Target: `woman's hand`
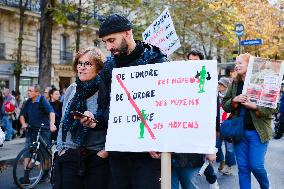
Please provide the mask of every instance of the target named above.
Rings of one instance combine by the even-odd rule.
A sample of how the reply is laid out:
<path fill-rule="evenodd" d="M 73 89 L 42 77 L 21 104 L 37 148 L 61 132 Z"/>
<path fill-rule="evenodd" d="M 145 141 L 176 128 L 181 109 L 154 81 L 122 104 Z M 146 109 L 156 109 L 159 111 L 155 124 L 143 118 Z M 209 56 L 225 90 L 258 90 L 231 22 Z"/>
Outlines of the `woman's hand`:
<path fill-rule="evenodd" d="M 85 116 L 80 119 L 80 123 L 87 127 L 91 128 L 95 128 L 97 123 L 95 119 L 93 114 L 89 111 L 85 111 L 84 114 Z"/>
<path fill-rule="evenodd" d="M 252 110 L 257 110 L 257 108 L 256 104 L 252 102 L 249 100 L 249 101 L 242 103 L 241 104 L 246 108 Z"/>
<path fill-rule="evenodd" d="M 247 96 L 247 100 L 246 101 L 241 103 L 245 108 L 252 110 L 257 110 L 257 107 L 255 103 L 250 100 L 252 98 L 249 96 Z"/>
<path fill-rule="evenodd" d="M 250 97 L 246 95 L 241 94 L 237 96 L 233 99 L 233 102 L 239 102 L 246 108 L 252 110 L 257 110 L 257 107 L 255 103 L 253 102 L 251 102 Z"/>
<path fill-rule="evenodd" d="M 239 103 L 237 102 L 244 103 L 248 100 L 247 95 L 239 94 L 241 95 L 239 95 L 234 98 L 233 97 L 233 102 L 236 102 Z"/>

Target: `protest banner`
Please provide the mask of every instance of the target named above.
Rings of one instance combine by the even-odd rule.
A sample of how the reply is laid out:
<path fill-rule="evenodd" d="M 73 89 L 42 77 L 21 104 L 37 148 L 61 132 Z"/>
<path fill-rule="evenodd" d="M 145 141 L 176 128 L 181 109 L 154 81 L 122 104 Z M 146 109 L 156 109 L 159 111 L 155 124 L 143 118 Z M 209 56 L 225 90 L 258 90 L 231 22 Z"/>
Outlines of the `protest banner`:
<path fill-rule="evenodd" d="M 217 89 L 217 64 L 216 60 L 204 60 L 200 61 L 179 61 L 120 68 L 113 69 L 112 76 L 111 97 L 109 123 L 107 134 L 106 147 L 106 151 L 115 151 L 144 152 L 151 151 L 168 152 L 191 153 L 202 153 L 206 154 L 215 153 L 215 141 Z"/>
<path fill-rule="evenodd" d="M 164 54 L 169 55 L 171 54 L 181 46 L 180 41 L 176 33 L 173 22 L 171 18 L 170 13 L 168 9 L 165 9 L 159 17 L 142 33 L 143 41 L 149 44 L 159 47 Z"/>
<path fill-rule="evenodd" d="M 251 101 L 255 103 L 256 105 L 265 107 L 276 108 L 280 93 L 281 84 L 284 72 L 283 61 L 272 60 L 259 57 L 255 57 L 251 56 L 248 64 L 246 76 L 242 94 L 245 94 L 249 96 Z"/>

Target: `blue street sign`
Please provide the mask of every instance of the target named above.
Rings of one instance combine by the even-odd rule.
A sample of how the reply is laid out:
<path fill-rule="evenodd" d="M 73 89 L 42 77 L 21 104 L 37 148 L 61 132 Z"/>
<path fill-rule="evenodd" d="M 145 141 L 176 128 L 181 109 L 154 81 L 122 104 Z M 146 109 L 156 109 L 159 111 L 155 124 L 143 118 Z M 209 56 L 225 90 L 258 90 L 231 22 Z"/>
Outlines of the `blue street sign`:
<path fill-rule="evenodd" d="M 241 41 L 241 45 L 244 46 L 260 45 L 262 44 L 262 39 L 254 39 L 250 40 L 245 40 Z"/>
<path fill-rule="evenodd" d="M 244 28 L 243 24 L 239 23 L 238 22 L 235 26 L 235 32 L 238 37 L 241 37 L 244 33 Z"/>

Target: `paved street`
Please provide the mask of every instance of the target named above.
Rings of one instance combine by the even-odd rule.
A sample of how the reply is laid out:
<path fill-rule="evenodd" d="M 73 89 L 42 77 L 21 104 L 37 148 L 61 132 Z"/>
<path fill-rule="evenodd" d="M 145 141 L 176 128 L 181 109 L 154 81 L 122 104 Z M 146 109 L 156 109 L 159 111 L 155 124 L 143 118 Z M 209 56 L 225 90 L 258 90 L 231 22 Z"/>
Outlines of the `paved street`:
<path fill-rule="evenodd" d="M 23 144 L 25 140 L 25 138 L 16 138 L 16 139 L 4 143 L 3 147 L 0 148 L 0 162 L 5 161 L 3 160 L 8 160 L 16 158 L 16 157 L 19 152 L 23 147 L 24 146 Z"/>
<path fill-rule="evenodd" d="M 0 174 L 0 189 L 14 189 L 18 188 L 14 183 L 12 173 L 12 167 L 13 159 L 15 159 L 20 150 L 24 148 L 24 146 L 25 138 L 16 138 L 16 139 L 4 143 L 4 146 L 0 148 L 0 165 L 4 165 L 8 168 L 1 173 Z M 49 189 L 51 188 L 49 183 L 42 183 L 36 188 L 45 189 Z"/>
<path fill-rule="evenodd" d="M 16 189 L 18 188 L 14 183 L 12 175 L 12 166 L 10 165 L 7 170 L 6 170 L 1 174 L 0 172 L 0 189 Z M 51 189 L 50 183 L 46 182 L 41 184 L 36 187 L 38 189 Z"/>
<path fill-rule="evenodd" d="M 271 189 L 283 189 L 284 181 L 284 165 L 282 164 L 283 160 L 284 152 L 284 138 L 278 140 L 271 139 L 268 150 L 266 157 L 266 166 L 270 180 L 271 184 Z M 238 182 L 237 167 L 234 167 L 234 169 L 233 176 L 225 176 L 218 174 L 218 180 L 221 189 L 239 189 L 238 184 Z M 204 182 L 205 178 L 201 179 L 200 180 L 200 189 L 209 189 L 208 184 Z M 252 189 L 259 189 L 259 186 L 257 182 L 253 176 L 253 185 Z M 215 170 L 217 170 L 217 165 L 215 165 Z"/>
<path fill-rule="evenodd" d="M 282 189 L 284 184 L 284 167 L 282 163 L 284 154 L 284 147 L 283 149 L 284 141 L 284 137 L 280 140 L 271 140 L 268 151 L 266 159 L 266 163 L 269 176 L 271 183 L 271 189 Z M 237 169 L 235 166 L 233 176 L 224 176 L 218 173 L 218 179 L 221 189 L 238 189 L 238 182 Z M 8 164 L 8 169 L 1 173 L 0 174 L 0 189 L 15 189 L 17 188 L 14 183 L 12 177 L 12 168 L 11 164 Z M 204 177 L 199 177 L 198 180 L 200 189 L 208 189 L 209 185 L 206 182 Z M 49 189 L 51 188 L 49 183 L 43 183 L 36 188 L 45 189 Z M 23 143 L 19 144 L 11 144 L 17 146 L 10 150 L 18 151 L 23 145 Z M 253 189 L 258 189 L 259 187 L 255 179 L 253 179 Z M 2 148 L 0 148 L 0 158 L 4 151 L 5 146 Z M 216 170 L 218 165 L 215 165 Z"/>

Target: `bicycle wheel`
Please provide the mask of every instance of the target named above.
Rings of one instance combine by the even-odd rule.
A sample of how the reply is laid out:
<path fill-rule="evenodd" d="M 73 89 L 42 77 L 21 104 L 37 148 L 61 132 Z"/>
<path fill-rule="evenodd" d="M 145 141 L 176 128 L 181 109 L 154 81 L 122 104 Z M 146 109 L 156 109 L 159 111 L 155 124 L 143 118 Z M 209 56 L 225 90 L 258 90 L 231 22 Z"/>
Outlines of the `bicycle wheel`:
<path fill-rule="evenodd" d="M 16 158 L 13 167 L 13 177 L 15 184 L 21 188 L 25 189 L 30 188 L 34 188 L 39 182 L 42 176 L 43 172 L 44 159 L 42 153 L 38 150 L 37 150 L 33 147 L 27 147 L 20 151 L 20 152 Z M 29 178 L 27 179 L 23 179 L 24 177 L 24 159 L 26 159 L 27 168 L 29 169 Z"/>

